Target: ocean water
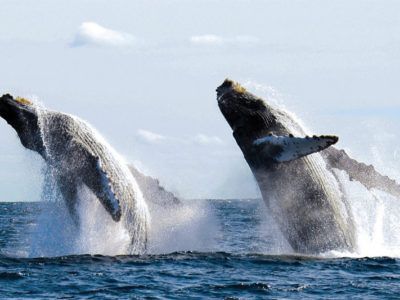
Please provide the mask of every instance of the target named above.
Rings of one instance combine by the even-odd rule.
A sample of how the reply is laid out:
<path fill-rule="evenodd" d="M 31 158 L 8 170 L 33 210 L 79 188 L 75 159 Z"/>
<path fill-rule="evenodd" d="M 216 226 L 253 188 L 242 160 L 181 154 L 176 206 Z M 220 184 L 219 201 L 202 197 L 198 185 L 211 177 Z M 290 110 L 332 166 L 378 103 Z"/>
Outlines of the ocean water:
<path fill-rule="evenodd" d="M 90 233 L 68 230 L 59 212 L 63 207 L 52 203 L 0 203 L 0 298 L 44 298 L 159 299 L 228 299 L 297 298 L 304 299 L 315 298 L 338 299 L 348 298 L 361 299 L 398 299 L 400 295 L 400 260 L 394 255 L 381 255 L 366 257 L 361 254 L 347 254 L 330 253 L 312 257 L 293 254 L 274 224 L 260 199 L 250 200 L 199 200 L 187 202 L 183 208 L 160 212 L 155 219 L 153 207 L 153 227 L 150 237 L 150 244 L 146 255 L 122 255 L 117 253 L 122 249 L 111 246 L 122 240 L 114 235 L 98 234 L 95 240 L 90 240 Z M 368 243 L 371 248 L 377 247 L 387 237 L 383 236 L 379 241 Z M 64 237 L 60 238 L 59 224 L 63 224 Z M 372 227 L 376 230 L 381 220 Z M 393 252 L 393 241 L 388 249 Z M 101 233 L 100 226 L 96 230 Z"/>

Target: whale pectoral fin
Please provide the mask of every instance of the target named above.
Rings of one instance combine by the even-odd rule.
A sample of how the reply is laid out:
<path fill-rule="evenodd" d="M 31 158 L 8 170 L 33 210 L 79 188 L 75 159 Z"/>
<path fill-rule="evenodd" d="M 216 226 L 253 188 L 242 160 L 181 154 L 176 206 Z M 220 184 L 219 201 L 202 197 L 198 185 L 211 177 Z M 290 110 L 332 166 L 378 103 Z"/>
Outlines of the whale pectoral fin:
<path fill-rule="evenodd" d="M 85 169 L 85 173 L 82 177 L 82 180 L 86 186 L 90 188 L 97 197 L 103 206 L 111 216 L 114 221 L 118 222 L 121 218 L 121 209 L 119 201 L 113 190 L 112 183 L 107 174 L 103 169 L 99 158 L 91 155 L 86 163 Z"/>
<path fill-rule="evenodd" d="M 400 184 L 394 180 L 378 172 L 372 165 L 368 165 L 358 161 L 350 157 L 344 150 L 340 150 L 334 147 L 332 147 L 322 152 L 323 156 L 328 163 L 329 167 L 345 171 L 349 176 L 351 180 L 355 180 L 359 182 L 364 185 L 368 189 L 378 189 L 382 191 L 386 192 L 400 199 Z"/>
<path fill-rule="evenodd" d="M 260 148 L 260 153 L 266 158 L 279 163 L 291 161 L 325 149 L 338 141 L 338 136 L 317 136 L 301 138 L 301 137 L 268 135 L 268 136 L 258 139 L 253 142 L 253 146 Z"/>

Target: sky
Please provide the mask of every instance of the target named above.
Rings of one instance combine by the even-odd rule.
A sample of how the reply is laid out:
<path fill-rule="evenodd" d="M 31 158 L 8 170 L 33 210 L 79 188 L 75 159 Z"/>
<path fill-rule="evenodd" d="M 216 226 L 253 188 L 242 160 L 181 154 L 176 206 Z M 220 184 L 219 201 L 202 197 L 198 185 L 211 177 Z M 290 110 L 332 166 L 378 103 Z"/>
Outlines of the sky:
<path fill-rule="evenodd" d="M 114 148 L 132 163 L 148 174 L 156 177 L 170 190 L 183 198 L 251 198 L 259 196 L 258 188 L 227 124 L 217 106 L 215 89 L 227 77 L 238 81 L 251 91 L 295 113 L 313 134 L 336 134 L 341 138 L 338 147 L 346 149 L 357 159 L 374 164 L 380 171 L 400 179 L 400 144 L 399 140 L 400 100 L 400 1 L 338 0 L 334 1 L 274 0 L 145 0 L 141 1 L 71 0 L 0 0 L 0 92 L 35 98 L 49 108 L 73 114 L 85 119 L 100 131 Z M 0 119 L 0 201 L 32 201 L 40 199 L 42 162 L 40 158 L 22 147 L 13 129 Z"/>

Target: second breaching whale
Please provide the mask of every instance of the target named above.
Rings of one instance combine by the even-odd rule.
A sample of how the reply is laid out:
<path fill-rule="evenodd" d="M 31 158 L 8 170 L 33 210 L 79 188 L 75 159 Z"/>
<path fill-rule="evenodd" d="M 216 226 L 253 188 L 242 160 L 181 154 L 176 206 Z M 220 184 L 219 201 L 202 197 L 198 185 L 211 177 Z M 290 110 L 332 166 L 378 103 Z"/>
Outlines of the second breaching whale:
<path fill-rule="evenodd" d="M 358 180 L 368 188 L 379 188 L 396 196 L 400 196 L 400 188 L 396 182 L 376 172 L 374 168 L 358 162 L 348 157 L 346 153 L 330 146 L 336 143 L 338 139 L 336 136 L 308 136 L 300 124 L 286 112 L 270 105 L 262 99 L 248 92 L 236 82 L 225 80 L 223 84 L 217 88 L 217 97 L 219 108 L 233 131 L 233 135 L 256 179 L 263 198 L 283 234 L 293 249 L 299 253 L 315 254 L 332 250 L 347 251 L 356 251 L 356 234 L 351 209 L 340 182 L 332 168 L 345 170 L 352 179 Z"/>
<path fill-rule="evenodd" d="M 0 97 L 0 116 L 6 120 L 16 131 L 24 147 L 39 153 L 46 163 L 47 167 L 47 175 L 51 177 L 63 197 L 73 219 L 79 225 L 79 217 L 76 210 L 79 204 L 79 189 L 83 186 L 89 188 L 98 199 L 115 222 L 122 222 L 125 228 L 129 232 L 131 239 L 129 253 L 142 253 L 146 247 L 149 223 L 149 212 L 141 191 L 134 177 L 128 167 L 115 151 L 105 141 L 98 132 L 86 122 L 74 116 L 59 112 L 49 110 L 39 106 L 24 98 L 15 98 L 7 94 Z"/>

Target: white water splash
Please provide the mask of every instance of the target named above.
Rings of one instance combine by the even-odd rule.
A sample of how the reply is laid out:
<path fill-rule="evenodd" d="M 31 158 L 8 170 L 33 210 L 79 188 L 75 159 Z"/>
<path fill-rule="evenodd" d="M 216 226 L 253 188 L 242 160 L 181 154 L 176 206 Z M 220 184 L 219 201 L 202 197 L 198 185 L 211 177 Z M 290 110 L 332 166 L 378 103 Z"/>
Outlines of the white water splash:
<path fill-rule="evenodd" d="M 398 199 L 384 192 L 376 190 L 369 191 L 361 184 L 355 181 L 350 181 L 348 175 L 343 171 L 336 172 L 340 177 L 340 181 L 345 188 L 352 210 L 356 228 L 357 248 L 352 252 L 345 252 L 333 251 L 323 254 L 324 257 L 378 257 L 382 256 L 393 257 L 400 257 L 400 208 Z"/>
<path fill-rule="evenodd" d="M 46 257 L 77 254 L 95 254 L 110 255 L 127 254 L 130 246 L 130 235 L 121 222 L 115 223 L 90 190 L 83 188 L 79 193 L 82 198 L 81 204 L 78 210 L 81 222 L 79 227 L 74 223 L 63 201 L 56 200 L 43 206 L 43 210 L 40 215 L 37 221 L 36 229 L 31 237 L 29 257 Z"/>
<path fill-rule="evenodd" d="M 185 201 L 178 206 L 165 207 L 154 205 L 150 206 L 151 213 L 153 222 L 151 227 L 149 245 L 148 251 L 155 254 L 168 253 L 179 251 L 200 251 L 204 252 L 216 250 L 215 239 L 219 231 L 218 224 L 214 214 L 205 201 Z"/>
<path fill-rule="evenodd" d="M 129 254 L 130 238 L 129 232 L 124 227 L 121 222 L 115 223 L 110 216 L 88 188 L 82 188 L 80 192 L 80 197 L 86 200 L 81 202 L 79 209 L 81 220 L 81 226 L 77 227 L 73 222 L 63 201 L 57 201 L 46 204 L 37 221 L 36 229 L 31 237 L 31 247 L 29 257 L 44 257 L 76 254 L 99 254 L 112 256 Z M 160 254 L 178 251 L 214 251 L 218 250 L 215 243 L 215 238 L 219 231 L 218 223 L 214 214 L 206 202 L 186 201 L 177 206 L 165 207 L 154 205 L 149 206 L 152 222 L 148 237 L 148 247 L 146 252 L 152 254 Z"/>

